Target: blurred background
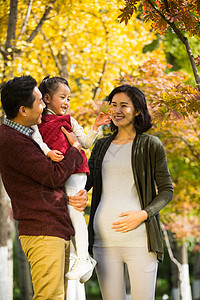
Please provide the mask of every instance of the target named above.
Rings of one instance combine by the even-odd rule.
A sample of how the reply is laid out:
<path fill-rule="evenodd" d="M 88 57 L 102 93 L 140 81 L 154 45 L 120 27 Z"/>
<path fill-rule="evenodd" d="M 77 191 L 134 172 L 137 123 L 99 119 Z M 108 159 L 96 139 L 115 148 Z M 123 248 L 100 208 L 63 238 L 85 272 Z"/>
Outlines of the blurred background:
<path fill-rule="evenodd" d="M 199 74 L 200 66 L 200 4 L 199 0 L 145 0 L 141 1 L 103 0 L 43 0 L 0 0 L 0 85 L 15 76 L 31 74 L 39 83 L 46 76 L 62 76 L 68 80 L 71 90 L 71 113 L 87 132 L 99 111 L 107 111 L 106 98 L 114 86 L 125 83 L 137 86 L 145 93 L 154 123 L 150 133 L 159 137 L 164 145 L 174 186 L 174 198 L 161 213 L 161 218 L 165 249 L 165 260 L 159 267 L 156 292 L 156 300 L 200 300 L 200 224 L 199 204 L 200 196 L 200 83 Z M 32 287 L 28 264 L 20 246 L 16 229 L 16 224 L 13 220 L 10 202 L 0 181 L 0 299 L 32 300 Z M 87 300 L 102 300 L 95 272 L 85 286 Z M 110 134 L 109 127 L 103 126 L 99 137 Z M 129 281 L 127 276 L 127 299 L 131 299 Z M 90 200 L 85 213 L 86 222 L 88 222 L 90 207 Z M 0 106 L 0 118 L 3 123 L 4 115 Z M 91 149 L 86 152 L 89 158 Z"/>

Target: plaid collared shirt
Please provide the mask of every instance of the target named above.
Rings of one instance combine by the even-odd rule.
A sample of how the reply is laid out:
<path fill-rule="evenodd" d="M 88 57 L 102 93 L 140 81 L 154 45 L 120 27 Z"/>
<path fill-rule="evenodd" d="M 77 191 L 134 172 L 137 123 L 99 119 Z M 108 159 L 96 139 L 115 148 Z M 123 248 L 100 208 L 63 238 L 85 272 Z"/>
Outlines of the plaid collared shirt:
<path fill-rule="evenodd" d="M 32 135 L 34 132 L 35 131 L 31 128 L 26 127 L 13 121 L 8 119 L 9 118 L 5 118 L 4 120 L 4 124 L 11 127 L 11 128 L 15 129 L 20 132 L 30 137 L 32 137 Z"/>

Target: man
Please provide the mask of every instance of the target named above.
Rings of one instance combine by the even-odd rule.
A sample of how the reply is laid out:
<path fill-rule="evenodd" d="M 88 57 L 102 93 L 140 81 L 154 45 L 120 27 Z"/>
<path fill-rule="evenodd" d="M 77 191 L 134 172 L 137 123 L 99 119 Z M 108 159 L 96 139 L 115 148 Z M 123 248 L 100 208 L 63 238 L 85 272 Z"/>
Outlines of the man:
<path fill-rule="evenodd" d="M 2 106 L 6 114 L 5 122 L 0 127 L 0 171 L 5 188 L 12 202 L 13 216 L 18 222 L 19 237 L 24 251 L 27 256 L 30 263 L 34 295 L 33 299 L 60 299 L 64 300 L 65 290 L 65 274 L 68 270 L 69 258 L 69 244 L 70 236 L 75 234 L 68 214 L 67 205 L 67 198 L 64 191 L 63 186 L 66 181 L 82 161 L 82 157 L 80 153 L 81 147 L 80 143 L 72 136 L 69 140 L 71 147 L 60 163 L 53 162 L 45 156 L 39 146 L 32 138 L 33 129 L 30 127 L 41 123 L 42 113 L 45 106 L 35 80 L 30 76 L 23 76 L 21 77 L 16 77 L 6 83 L 1 92 L 1 98 Z M 71 197 L 69 203 L 79 210 L 83 210 L 86 205 L 87 193 L 83 190 L 79 192 L 77 197 Z"/>

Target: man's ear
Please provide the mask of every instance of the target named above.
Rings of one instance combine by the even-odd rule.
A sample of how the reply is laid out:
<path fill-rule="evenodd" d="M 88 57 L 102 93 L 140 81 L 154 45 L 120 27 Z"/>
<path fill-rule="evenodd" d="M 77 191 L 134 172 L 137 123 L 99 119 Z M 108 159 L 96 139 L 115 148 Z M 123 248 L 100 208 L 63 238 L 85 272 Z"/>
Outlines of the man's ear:
<path fill-rule="evenodd" d="M 25 106 L 20 106 L 19 110 L 19 114 L 24 117 L 28 116 L 27 115 L 26 108 Z"/>

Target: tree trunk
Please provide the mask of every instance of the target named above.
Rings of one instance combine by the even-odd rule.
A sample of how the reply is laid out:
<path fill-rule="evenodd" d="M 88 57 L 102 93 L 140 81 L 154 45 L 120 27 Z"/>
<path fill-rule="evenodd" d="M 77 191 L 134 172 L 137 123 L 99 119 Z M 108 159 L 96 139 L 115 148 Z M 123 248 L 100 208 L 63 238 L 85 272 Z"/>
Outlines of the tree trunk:
<path fill-rule="evenodd" d="M 192 300 L 191 288 L 190 283 L 189 270 L 188 259 L 188 255 L 187 246 L 185 242 L 184 244 L 183 242 L 181 251 L 182 253 L 182 260 L 180 272 L 180 281 L 181 299 L 184 300 Z"/>
<path fill-rule="evenodd" d="M 196 251 L 194 254 L 194 258 L 193 273 L 193 285 L 192 283 L 193 298 L 194 300 L 199 299 L 200 299 L 200 251 Z"/>
<path fill-rule="evenodd" d="M 0 180 L 0 213 L 1 211 L 0 220 L 0 299 L 3 300 L 11 300 L 11 296 L 9 294 L 9 286 L 8 267 L 8 256 L 7 235 L 7 229 L 8 209 L 7 194 L 6 194 L 2 181 L 1 177 Z"/>
<path fill-rule="evenodd" d="M 18 235 L 17 225 L 17 221 L 15 221 L 16 231 L 15 240 L 17 256 L 18 261 L 19 275 L 19 279 L 21 294 L 21 299 L 30 300 L 32 300 L 33 294 L 32 281 L 30 273 L 30 269 L 29 265 L 28 260 L 22 249 L 20 241 Z"/>
<path fill-rule="evenodd" d="M 190 45 L 188 39 L 186 39 L 184 44 L 186 48 L 187 53 L 190 61 L 193 72 L 195 79 L 198 89 L 199 91 L 200 89 L 200 79 L 197 68 L 196 64 L 194 60 L 194 55 L 193 57 L 192 51 L 190 47 Z"/>
<path fill-rule="evenodd" d="M 171 280 L 172 284 L 171 295 L 171 300 L 180 300 L 180 296 L 179 279 L 179 270 L 177 264 L 175 264 L 171 259 Z M 170 232 L 168 233 L 171 247 L 173 253 L 175 258 L 178 260 L 176 261 L 180 261 L 181 256 L 180 252 L 180 248 L 178 246 L 176 241 L 173 237 L 173 236 Z"/>
<path fill-rule="evenodd" d="M 182 245 L 180 248 L 180 263 L 174 256 L 168 235 L 168 234 L 163 224 L 162 226 L 163 231 L 165 238 L 165 240 L 167 248 L 170 258 L 175 265 L 177 266 L 179 274 L 180 296 L 180 300 L 192 300 L 192 295 L 191 291 L 189 273 L 188 256 L 187 247 L 186 243 L 182 243 Z"/>

